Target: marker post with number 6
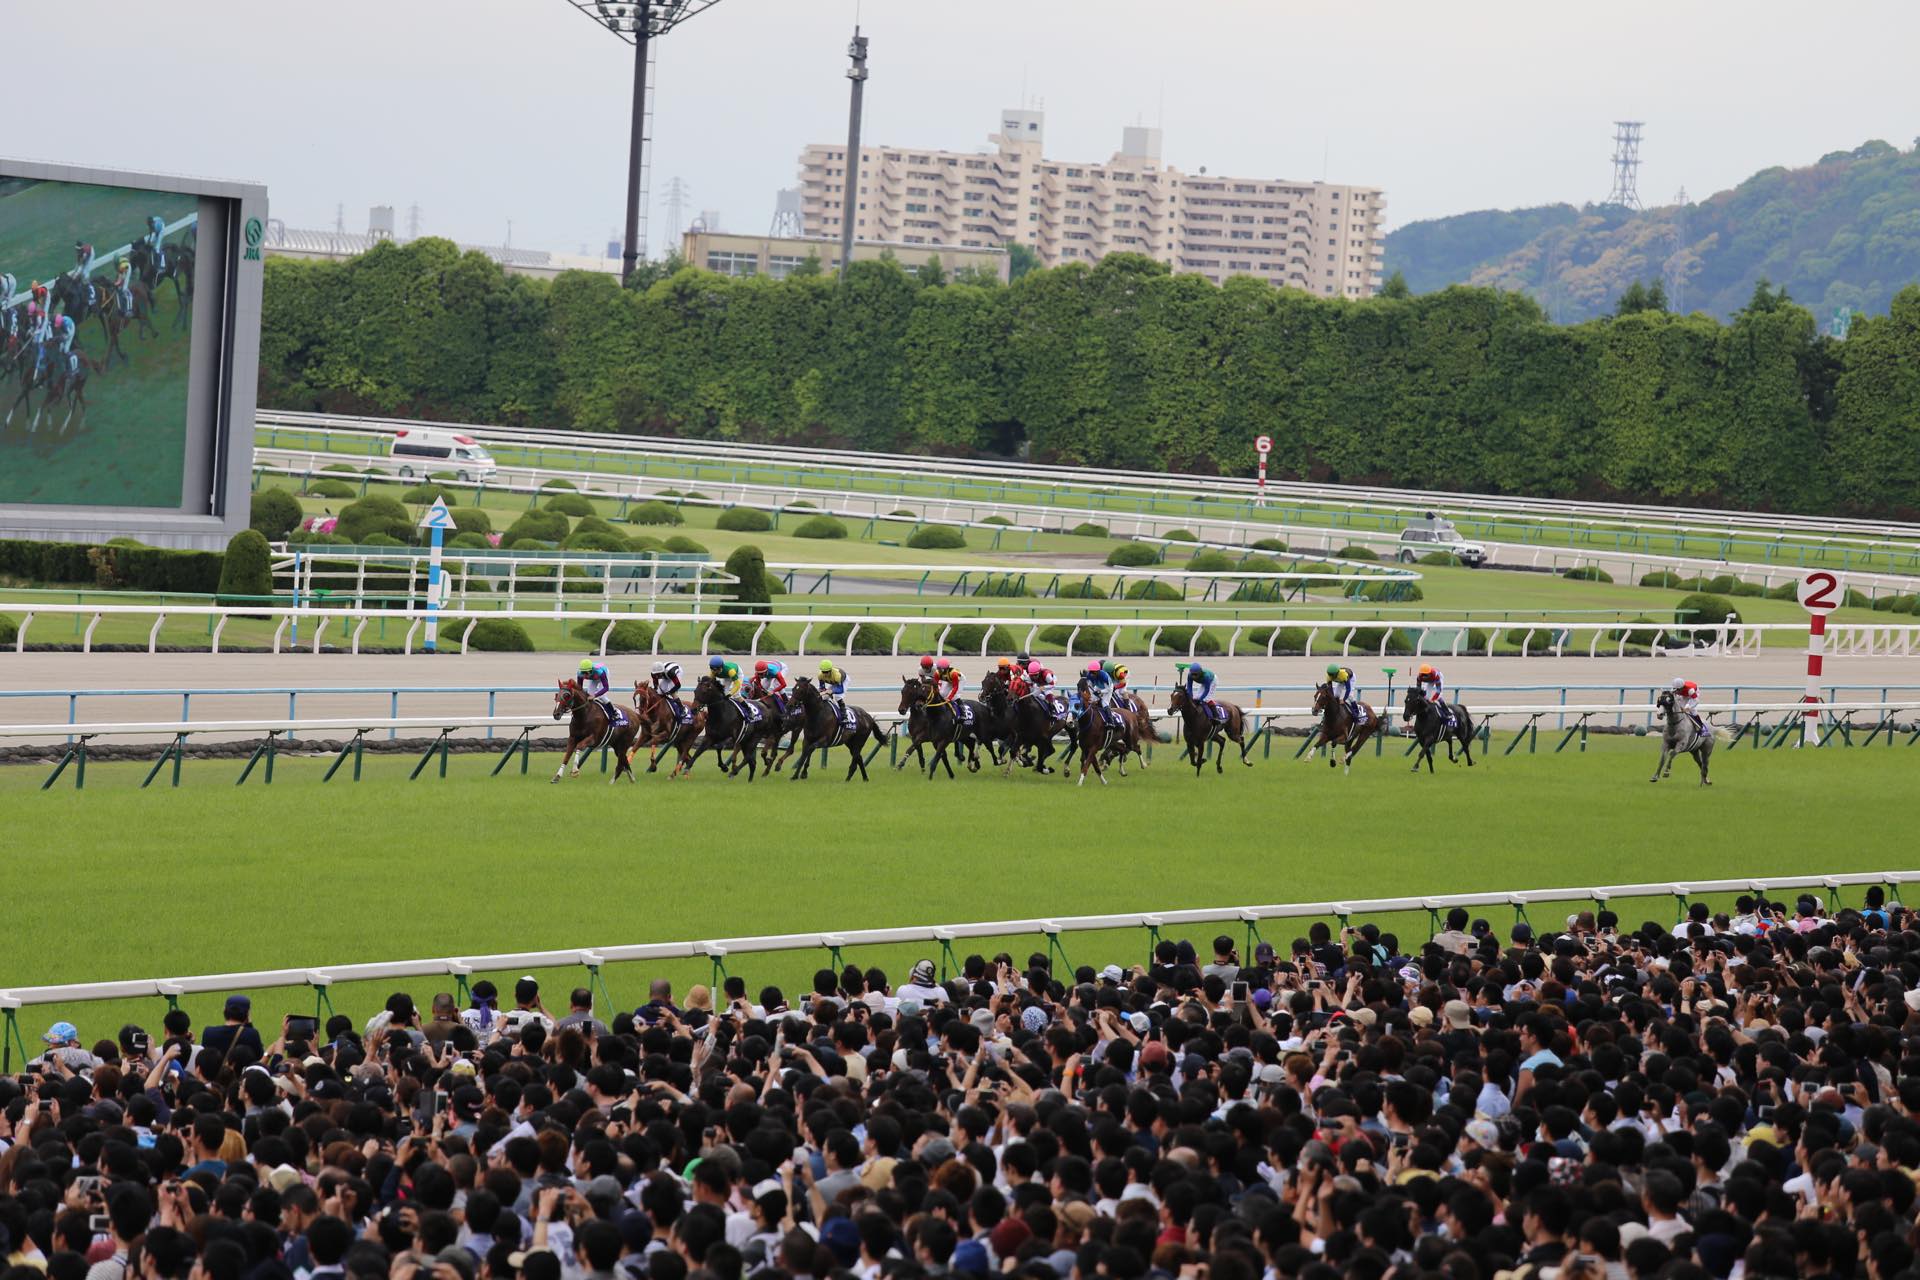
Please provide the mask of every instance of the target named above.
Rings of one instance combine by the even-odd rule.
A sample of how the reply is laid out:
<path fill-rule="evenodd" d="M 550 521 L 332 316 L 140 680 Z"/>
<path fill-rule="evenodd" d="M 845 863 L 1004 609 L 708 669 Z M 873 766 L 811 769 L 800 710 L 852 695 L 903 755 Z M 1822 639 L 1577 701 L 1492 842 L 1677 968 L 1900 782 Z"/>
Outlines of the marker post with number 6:
<path fill-rule="evenodd" d="M 1258 457 L 1258 502 L 1264 503 L 1267 474 L 1267 459 L 1272 447 L 1272 442 L 1270 436 L 1263 434 L 1256 438 L 1255 445 Z"/>
<path fill-rule="evenodd" d="M 448 596 L 449 579 L 444 575 L 442 567 L 443 539 L 446 532 L 455 528 L 449 511 L 442 498 L 436 496 L 433 505 L 421 518 L 418 526 L 431 532 L 426 628 L 424 646 L 426 652 L 437 652 L 438 613 Z"/>
<path fill-rule="evenodd" d="M 1798 584 L 1797 598 L 1810 615 L 1810 625 L 1804 701 L 1809 707 L 1803 714 L 1802 746 L 1817 745 L 1821 678 L 1823 673 L 1824 641 L 1826 617 L 1844 598 L 1839 578 L 1832 573 L 1821 570 L 1808 573 Z"/>

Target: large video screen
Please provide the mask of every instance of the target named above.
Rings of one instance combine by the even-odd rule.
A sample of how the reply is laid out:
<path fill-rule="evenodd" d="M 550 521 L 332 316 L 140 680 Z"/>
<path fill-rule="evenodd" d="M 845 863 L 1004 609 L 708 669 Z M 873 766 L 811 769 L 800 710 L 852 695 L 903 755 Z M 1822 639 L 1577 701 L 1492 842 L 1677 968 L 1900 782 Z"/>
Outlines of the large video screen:
<path fill-rule="evenodd" d="M 189 404 L 196 334 L 195 303 L 202 200 L 198 195 L 0 175 L 0 441 L 0 504 L 206 510 L 204 466 L 190 466 Z M 217 328 L 220 298 L 205 308 L 215 320 L 199 330 Z"/>

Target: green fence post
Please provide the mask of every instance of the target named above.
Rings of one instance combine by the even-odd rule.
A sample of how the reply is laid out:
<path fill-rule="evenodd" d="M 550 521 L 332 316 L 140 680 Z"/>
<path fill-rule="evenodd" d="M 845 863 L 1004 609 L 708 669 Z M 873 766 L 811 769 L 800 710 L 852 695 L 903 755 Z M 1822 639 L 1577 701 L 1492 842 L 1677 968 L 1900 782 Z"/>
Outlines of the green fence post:
<path fill-rule="evenodd" d="M 1054 956 L 1058 955 L 1062 968 L 1069 977 L 1072 973 L 1072 966 L 1059 939 L 1059 930 L 1057 926 L 1050 928 L 1043 926 L 1041 931 L 1047 940 L 1048 948 L 1048 957 L 1050 965 Z"/>

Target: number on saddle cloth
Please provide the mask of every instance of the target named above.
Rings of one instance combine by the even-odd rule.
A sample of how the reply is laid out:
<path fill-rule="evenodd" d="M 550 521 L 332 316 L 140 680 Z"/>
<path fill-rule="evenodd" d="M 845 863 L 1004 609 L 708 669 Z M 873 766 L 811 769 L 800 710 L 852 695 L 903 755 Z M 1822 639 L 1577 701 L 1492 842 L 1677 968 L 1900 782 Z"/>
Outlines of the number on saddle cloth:
<path fill-rule="evenodd" d="M 1218 723 L 1224 723 L 1228 717 L 1227 709 L 1218 703 L 1210 700 L 1204 704 L 1209 718 Z"/>
<path fill-rule="evenodd" d="M 736 698 L 734 702 L 741 715 L 744 724 L 751 725 L 759 723 L 763 717 L 764 713 L 758 703 Z"/>

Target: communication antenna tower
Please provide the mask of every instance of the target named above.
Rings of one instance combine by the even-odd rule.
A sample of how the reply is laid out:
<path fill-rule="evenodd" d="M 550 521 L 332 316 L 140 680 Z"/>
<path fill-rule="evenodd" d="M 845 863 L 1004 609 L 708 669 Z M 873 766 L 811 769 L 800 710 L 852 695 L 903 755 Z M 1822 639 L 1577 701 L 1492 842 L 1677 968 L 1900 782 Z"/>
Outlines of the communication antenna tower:
<path fill-rule="evenodd" d="M 1614 172 L 1612 188 L 1604 204 L 1610 206 L 1621 206 L 1637 211 L 1643 209 L 1637 189 L 1637 171 L 1640 162 L 1639 148 L 1642 137 L 1643 121 L 1616 121 L 1615 147 L 1612 160 Z"/>

